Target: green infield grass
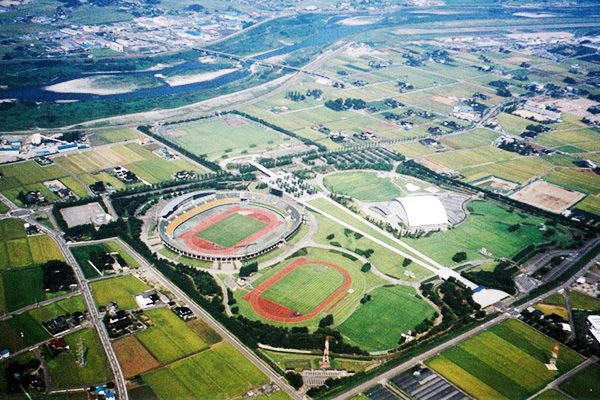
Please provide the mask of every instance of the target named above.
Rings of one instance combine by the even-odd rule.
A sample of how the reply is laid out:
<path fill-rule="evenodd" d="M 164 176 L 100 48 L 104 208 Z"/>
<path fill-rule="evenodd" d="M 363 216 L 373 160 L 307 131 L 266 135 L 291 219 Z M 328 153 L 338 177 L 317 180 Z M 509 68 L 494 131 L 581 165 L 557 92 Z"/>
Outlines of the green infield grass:
<path fill-rule="evenodd" d="M 288 327 L 297 326 L 307 326 L 312 329 L 316 329 L 320 320 L 327 313 L 334 314 L 334 321 L 341 321 L 348 317 L 356 308 L 364 293 L 369 289 L 384 283 L 383 279 L 379 278 L 373 274 L 361 272 L 362 263 L 348 255 L 344 255 L 336 251 L 317 248 L 302 248 L 290 258 L 272 267 L 261 270 L 261 274 L 253 284 L 257 286 L 289 264 L 302 257 L 309 261 L 317 262 L 321 261 L 331 263 L 342 267 L 350 274 L 351 284 L 349 292 L 336 304 L 330 303 L 334 307 L 330 310 L 324 311 L 309 320 L 293 323 L 283 323 L 271 321 L 257 314 L 248 301 L 243 298 L 249 292 L 245 290 L 238 290 L 234 292 L 241 314 L 251 319 L 277 325 L 283 325 Z M 291 293 L 282 292 L 281 298 L 273 296 L 270 299 L 281 304 L 284 300 L 290 305 L 305 303 L 304 307 L 310 311 L 319 302 L 308 298 L 306 294 L 306 288 L 299 290 L 295 286 Z M 318 272 L 309 272 L 310 276 L 317 277 L 329 275 L 331 267 Z M 315 290 L 312 290 L 322 283 L 312 282 L 308 284 L 314 297 Z M 285 279 L 279 282 L 289 287 Z M 326 289 L 330 294 L 335 288 Z M 325 290 L 319 296 L 325 296 Z M 276 284 L 270 288 L 278 288 Z"/>
<path fill-rule="evenodd" d="M 196 236 L 211 242 L 225 248 L 231 247 L 266 226 L 265 223 L 252 218 L 247 217 L 237 213 L 235 213 L 197 233 Z"/>
<path fill-rule="evenodd" d="M 477 398 L 526 398 L 536 393 L 559 376 L 569 371 L 584 360 L 582 356 L 565 346 L 561 346 L 557 363 L 558 371 L 548 370 L 545 365 L 550 359 L 555 340 L 516 320 L 508 320 L 445 351 L 427 362 L 429 366 L 469 394 Z"/>
<path fill-rule="evenodd" d="M 97 307 L 105 306 L 108 302 L 112 301 L 117 303 L 121 309 L 135 309 L 139 307 L 135 301 L 134 296 L 151 288 L 132 275 L 124 275 L 113 278 L 96 281 L 90 284 Z"/>
<path fill-rule="evenodd" d="M 344 283 L 344 278 L 342 274 L 334 268 L 324 265 L 314 265 L 310 264 L 301 266 L 291 271 L 262 294 L 263 297 L 302 314 L 307 314 L 322 302 Z"/>
<path fill-rule="evenodd" d="M 346 320 L 337 328 L 349 343 L 358 345 L 363 349 L 369 351 L 377 351 L 389 349 L 398 345 L 401 333 L 406 333 L 414 328 L 425 319 L 431 317 L 435 311 L 432 306 L 422 299 L 412 287 L 400 286 L 388 286 L 374 289 L 370 292 L 371 300 L 362 305 Z"/>
<path fill-rule="evenodd" d="M 170 310 L 170 309 L 162 308 L 151 310 L 145 313 L 153 322 L 152 326 L 136 335 L 138 340 L 147 348 L 157 360 L 164 364 L 169 363 L 207 348 L 206 343 L 178 317 Z"/>
<path fill-rule="evenodd" d="M 268 378 L 263 373 L 241 354 L 230 344 L 226 342 L 222 342 L 209 349 L 159 369 L 151 371 L 142 375 L 142 379 L 150 386 L 160 399 L 191 398 L 228 399 L 239 397 L 252 388 L 260 386 L 268 382 Z"/>
<path fill-rule="evenodd" d="M 364 172 L 345 172 L 332 174 L 325 177 L 323 182 L 327 189 L 335 194 L 346 195 L 362 201 L 386 201 L 400 196 L 402 192 L 399 187 L 387 179 L 378 177 L 376 172 Z"/>
<path fill-rule="evenodd" d="M 600 364 L 597 362 L 590 365 L 585 368 L 561 383 L 560 383 L 559 388 L 574 399 L 592 399 L 597 398 L 600 393 Z"/>
<path fill-rule="evenodd" d="M 112 380 L 112 376 L 101 344 L 95 331 L 89 327 L 68 335 L 64 338 L 72 351 L 62 353 L 55 357 L 45 354 L 46 362 L 54 388 L 62 388 L 86 386 L 103 383 Z M 83 351 L 85 364 L 81 366 L 78 365 L 78 354 L 81 347 Z"/>

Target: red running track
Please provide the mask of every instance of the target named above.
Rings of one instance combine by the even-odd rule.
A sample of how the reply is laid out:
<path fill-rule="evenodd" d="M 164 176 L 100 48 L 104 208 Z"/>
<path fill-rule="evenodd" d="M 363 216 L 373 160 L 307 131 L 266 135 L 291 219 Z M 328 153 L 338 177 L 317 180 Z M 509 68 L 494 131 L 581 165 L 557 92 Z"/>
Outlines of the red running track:
<path fill-rule="evenodd" d="M 260 238 L 267 234 L 282 223 L 274 212 L 256 207 L 243 207 L 236 206 L 210 218 L 202 219 L 196 226 L 177 237 L 182 240 L 188 248 L 194 251 L 207 254 L 231 255 L 239 251 L 239 248 L 255 242 Z M 264 227 L 239 242 L 228 248 L 223 248 L 212 242 L 197 236 L 198 233 L 220 222 L 233 214 L 238 213 L 243 210 L 245 216 L 257 220 L 266 224 Z"/>
<path fill-rule="evenodd" d="M 308 320 L 316 316 L 338 297 L 347 292 L 351 285 L 352 280 L 348 272 L 340 266 L 335 264 L 323 261 L 309 261 L 302 257 L 291 263 L 263 282 L 246 295 L 243 299 L 249 302 L 255 311 L 263 317 L 269 320 L 279 322 L 300 322 Z M 344 279 L 343 284 L 311 311 L 307 314 L 295 315 L 294 311 L 282 305 L 262 297 L 262 293 L 282 279 L 293 270 L 305 265 L 324 265 L 335 269 L 343 275 Z"/>

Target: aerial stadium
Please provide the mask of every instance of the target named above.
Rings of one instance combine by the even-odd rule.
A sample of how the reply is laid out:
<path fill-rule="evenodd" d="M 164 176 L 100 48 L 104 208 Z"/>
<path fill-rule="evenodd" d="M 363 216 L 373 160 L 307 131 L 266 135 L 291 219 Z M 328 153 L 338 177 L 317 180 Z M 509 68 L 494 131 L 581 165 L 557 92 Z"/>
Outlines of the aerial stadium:
<path fill-rule="evenodd" d="M 261 193 L 229 191 L 220 192 L 208 190 L 189 193 L 171 200 L 160 212 L 158 219 L 158 229 L 161 239 L 166 247 L 184 256 L 197 259 L 227 261 L 251 259 L 268 252 L 287 241 L 301 226 L 303 219 L 301 208 L 296 204 L 278 197 Z"/>

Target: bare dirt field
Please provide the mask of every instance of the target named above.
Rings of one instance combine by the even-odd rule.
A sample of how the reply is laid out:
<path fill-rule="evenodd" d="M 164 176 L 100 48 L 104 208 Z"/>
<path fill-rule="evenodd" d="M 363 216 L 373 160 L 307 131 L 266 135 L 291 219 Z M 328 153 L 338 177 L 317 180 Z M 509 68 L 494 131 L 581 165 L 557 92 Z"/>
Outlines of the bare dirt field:
<path fill-rule="evenodd" d="M 247 125 L 248 123 L 245 119 L 238 117 L 233 116 L 235 117 L 227 117 L 223 120 L 228 126 L 235 127 L 242 127 Z"/>
<path fill-rule="evenodd" d="M 553 184 L 539 180 L 528 185 L 511 196 L 513 199 L 527 203 L 552 212 L 559 213 L 570 207 L 584 197 L 584 193 L 568 190 Z"/>
<path fill-rule="evenodd" d="M 491 176 L 475 183 L 476 186 L 483 188 L 502 191 L 504 192 L 514 190 L 517 186 L 517 184 L 494 176 Z"/>
<path fill-rule="evenodd" d="M 137 339 L 135 336 L 129 336 L 123 339 L 116 340 L 113 344 L 116 354 L 125 376 L 127 378 L 137 375 L 159 366 L 159 363 Z"/>
<path fill-rule="evenodd" d="M 104 210 L 98 202 L 77 206 L 65 208 L 61 209 L 60 212 L 66 223 L 69 228 L 80 225 L 91 224 L 91 219 L 100 214 L 105 214 Z"/>

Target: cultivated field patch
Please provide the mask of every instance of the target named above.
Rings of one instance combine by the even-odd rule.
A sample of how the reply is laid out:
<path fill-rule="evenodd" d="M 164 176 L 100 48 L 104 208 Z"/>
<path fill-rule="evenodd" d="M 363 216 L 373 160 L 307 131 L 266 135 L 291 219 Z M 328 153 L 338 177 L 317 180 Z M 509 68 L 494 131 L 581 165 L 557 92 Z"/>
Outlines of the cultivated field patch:
<path fill-rule="evenodd" d="M 91 283 L 92 294 L 98 307 L 106 306 L 108 302 L 116 302 L 121 309 L 135 309 L 139 307 L 135 301 L 134 296 L 151 288 L 132 275 L 122 275 L 113 278 L 96 281 Z"/>
<path fill-rule="evenodd" d="M 120 365 L 126 378 L 129 378 L 155 368 L 159 366 L 159 363 L 138 340 L 135 336 L 129 336 L 127 337 L 113 342 L 113 346 Z"/>

